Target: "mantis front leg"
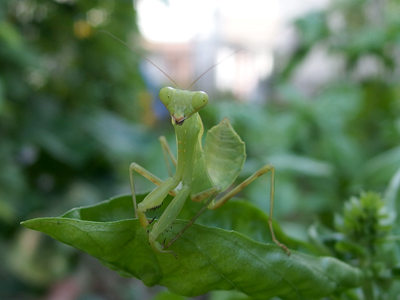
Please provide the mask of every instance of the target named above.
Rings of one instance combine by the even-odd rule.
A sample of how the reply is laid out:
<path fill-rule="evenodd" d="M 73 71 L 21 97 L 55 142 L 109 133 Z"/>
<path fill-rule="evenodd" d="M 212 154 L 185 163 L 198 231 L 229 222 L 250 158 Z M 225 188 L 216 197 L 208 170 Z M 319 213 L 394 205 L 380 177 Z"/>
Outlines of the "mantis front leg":
<path fill-rule="evenodd" d="M 150 231 L 148 229 L 149 239 L 149 243 L 156 252 L 166 253 L 167 252 L 172 253 L 176 258 L 176 254 L 170 250 L 165 252 L 163 245 L 156 241 L 160 234 L 169 228 L 181 210 L 190 192 L 189 186 L 184 185 L 180 191 L 178 192 L 174 190 L 179 183 L 180 182 L 172 177 L 163 182 L 154 175 L 149 172 L 135 163 L 132 163 L 130 168 L 131 180 L 132 195 L 134 203 L 136 215 L 139 219 L 141 226 L 146 229 L 150 223 L 144 213 L 149 209 L 153 209 L 159 207 L 162 203 L 167 195 L 167 194 L 171 194 L 175 197 L 165 210 L 157 222 Z M 142 202 L 137 205 L 136 201 L 133 178 L 133 172 L 134 170 L 141 174 L 159 186 L 146 196 L 146 197 Z"/>
<path fill-rule="evenodd" d="M 155 184 L 159 186 L 164 182 L 153 174 L 147 170 L 136 163 L 132 163 L 129 168 L 130 174 L 130 182 L 133 201 L 135 212 L 135 217 L 138 218 L 137 209 L 137 203 L 135 193 L 133 174 L 133 171 L 135 171 Z M 172 176 L 168 161 L 168 156 L 176 168 L 177 163 L 176 159 L 173 154 L 164 136 L 162 136 L 158 139 L 160 140 L 167 166 L 171 178 Z M 169 192 L 169 194 L 176 197 L 177 191 L 173 190 Z"/>
<path fill-rule="evenodd" d="M 131 172 L 131 180 L 132 194 L 136 211 L 136 214 L 139 219 L 141 226 L 146 229 L 149 224 L 150 224 L 145 214 L 148 209 L 153 209 L 159 207 L 162 203 L 167 195 L 172 192 L 176 193 L 176 195 L 172 201 L 168 206 L 158 221 L 149 232 L 149 243 L 156 252 L 169 252 L 175 255 L 174 251 L 164 251 L 163 245 L 156 241 L 159 235 L 169 228 L 179 213 L 190 192 L 190 188 L 184 185 L 178 193 L 173 190 L 180 183 L 172 177 L 169 178 L 146 196 L 144 200 L 136 206 L 136 200 L 133 181 L 132 170 Z M 132 164 L 131 167 L 134 171 L 138 169 L 138 164 Z M 146 175 L 155 176 L 148 172 Z"/>
<path fill-rule="evenodd" d="M 133 171 L 135 171 L 155 184 L 159 186 L 161 186 L 164 182 L 156 176 L 144 168 L 139 165 L 133 162 L 130 166 L 129 170 L 130 174 L 130 183 L 133 201 L 133 203 L 135 211 L 135 217 L 138 218 L 138 214 L 137 209 L 138 211 L 134 184 L 134 180 Z M 170 195 L 174 196 L 178 193 L 177 192 L 176 190 L 171 190 L 169 193 Z"/>

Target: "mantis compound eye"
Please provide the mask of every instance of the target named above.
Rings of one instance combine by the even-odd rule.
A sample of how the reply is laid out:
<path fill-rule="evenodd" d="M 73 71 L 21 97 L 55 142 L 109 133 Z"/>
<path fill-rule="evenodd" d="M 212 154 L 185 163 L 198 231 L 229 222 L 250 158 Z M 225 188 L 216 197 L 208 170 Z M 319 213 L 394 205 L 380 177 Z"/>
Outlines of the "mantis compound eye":
<path fill-rule="evenodd" d="M 161 89 L 159 93 L 159 96 L 161 100 L 164 104 L 166 107 L 170 103 L 174 93 L 175 89 L 171 87 L 165 87 Z"/>
<path fill-rule="evenodd" d="M 197 111 L 206 105 L 207 105 L 208 101 L 208 95 L 204 92 L 195 92 L 195 93 L 192 98 L 192 106 L 195 111 Z"/>

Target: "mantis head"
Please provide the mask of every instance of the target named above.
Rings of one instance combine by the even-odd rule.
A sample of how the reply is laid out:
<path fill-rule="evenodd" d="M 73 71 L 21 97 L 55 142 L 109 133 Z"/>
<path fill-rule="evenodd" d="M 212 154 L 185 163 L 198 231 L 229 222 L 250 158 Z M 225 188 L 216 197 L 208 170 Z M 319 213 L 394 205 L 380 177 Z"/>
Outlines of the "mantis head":
<path fill-rule="evenodd" d="M 194 114 L 196 113 L 208 103 L 208 95 L 204 92 L 199 91 L 197 92 L 193 92 L 185 90 L 181 90 L 170 87 L 165 87 L 160 90 L 159 96 L 161 100 L 168 110 L 176 125 L 182 125 L 186 119 L 190 118 Z"/>

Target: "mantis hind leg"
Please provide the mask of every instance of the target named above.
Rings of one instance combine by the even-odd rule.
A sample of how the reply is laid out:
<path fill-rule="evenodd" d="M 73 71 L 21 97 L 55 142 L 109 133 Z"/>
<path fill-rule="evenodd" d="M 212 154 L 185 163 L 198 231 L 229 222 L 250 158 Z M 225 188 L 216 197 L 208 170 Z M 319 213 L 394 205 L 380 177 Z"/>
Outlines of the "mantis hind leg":
<path fill-rule="evenodd" d="M 289 249 L 283 244 L 278 241 L 275 236 L 273 228 L 273 217 L 274 195 L 274 181 L 275 169 L 272 163 L 264 166 L 236 187 L 226 194 L 224 196 L 214 203 L 211 203 L 209 207 L 211 209 L 216 209 L 220 207 L 224 204 L 230 199 L 255 180 L 259 177 L 268 172 L 271 172 L 270 193 L 270 209 L 268 221 L 272 239 L 278 246 L 285 250 L 288 255 L 291 255 Z"/>

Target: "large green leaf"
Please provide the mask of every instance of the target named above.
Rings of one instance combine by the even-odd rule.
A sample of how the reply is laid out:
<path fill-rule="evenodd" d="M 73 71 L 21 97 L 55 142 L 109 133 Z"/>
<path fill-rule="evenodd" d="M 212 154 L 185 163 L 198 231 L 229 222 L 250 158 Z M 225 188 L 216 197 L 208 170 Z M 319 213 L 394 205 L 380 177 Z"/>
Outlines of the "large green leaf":
<path fill-rule="evenodd" d="M 156 254 L 149 245 L 146 232 L 134 218 L 131 198 L 127 196 L 112 199 L 94 206 L 74 209 L 57 218 L 40 218 L 26 221 L 22 223 L 25 227 L 43 232 L 62 242 L 77 248 L 97 258 L 108 267 L 119 272 L 123 276 L 131 276 L 141 279 L 147 286 L 164 285 L 172 292 L 187 296 L 196 296 L 212 290 L 222 290 L 236 289 L 256 299 L 267 299 L 274 296 L 279 296 L 283 299 L 318 299 L 339 290 L 359 286 L 363 277 L 361 271 L 331 257 L 315 257 L 295 251 L 288 257 L 279 246 L 258 242 L 236 231 L 196 224 L 190 227 L 170 248 L 178 255 L 177 260 L 172 254 Z M 254 217 L 257 222 L 264 218 L 263 214 L 252 206 L 240 201 L 232 201 L 218 211 L 230 214 L 239 207 L 242 212 L 231 216 L 232 222 L 224 221 L 224 227 L 234 227 L 239 228 L 245 219 L 251 224 Z M 164 236 L 167 240 L 173 237 L 187 224 L 187 220 L 176 220 L 173 226 Z M 200 219 L 202 223 L 220 222 L 228 216 L 206 215 L 204 219 Z M 243 231 L 267 231 L 267 227 L 253 230 L 249 226 Z M 188 203 L 189 210 L 183 212 L 183 219 L 185 214 L 190 214 L 191 204 Z M 258 235 L 258 240 L 266 238 Z"/>

